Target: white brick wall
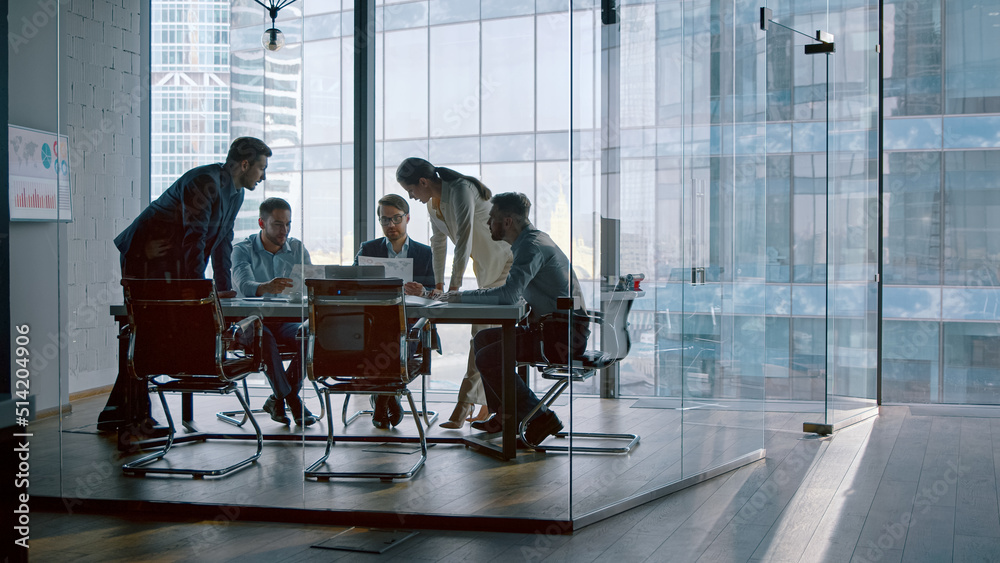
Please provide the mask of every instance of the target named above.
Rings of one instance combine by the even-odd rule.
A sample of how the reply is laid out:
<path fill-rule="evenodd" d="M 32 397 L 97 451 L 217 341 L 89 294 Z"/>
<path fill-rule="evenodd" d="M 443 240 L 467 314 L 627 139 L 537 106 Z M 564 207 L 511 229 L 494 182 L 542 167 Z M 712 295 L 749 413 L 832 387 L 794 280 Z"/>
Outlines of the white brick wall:
<path fill-rule="evenodd" d="M 74 0 L 63 4 L 62 25 L 65 54 L 62 65 L 62 75 L 67 84 L 68 99 L 64 100 L 62 119 L 73 150 L 78 151 L 72 172 L 74 221 L 68 228 L 69 264 L 68 280 L 70 393 L 113 383 L 117 368 L 117 326 L 107 312 L 109 303 L 121 301 L 119 255 L 111 240 L 139 213 L 139 190 L 140 104 L 133 98 L 139 87 L 140 0 Z"/>

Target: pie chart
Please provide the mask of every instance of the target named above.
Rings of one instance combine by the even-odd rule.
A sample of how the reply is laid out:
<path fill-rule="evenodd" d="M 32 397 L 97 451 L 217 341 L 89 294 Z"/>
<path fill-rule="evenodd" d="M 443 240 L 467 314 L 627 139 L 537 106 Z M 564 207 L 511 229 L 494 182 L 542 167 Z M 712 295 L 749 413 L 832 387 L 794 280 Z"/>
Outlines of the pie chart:
<path fill-rule="evenodd" d="M 52 164 L 52 152 L 50 147 L 48 143 L 44 143 L 41 148 L 41 157 L 43 166 L 48 170 Z"/>

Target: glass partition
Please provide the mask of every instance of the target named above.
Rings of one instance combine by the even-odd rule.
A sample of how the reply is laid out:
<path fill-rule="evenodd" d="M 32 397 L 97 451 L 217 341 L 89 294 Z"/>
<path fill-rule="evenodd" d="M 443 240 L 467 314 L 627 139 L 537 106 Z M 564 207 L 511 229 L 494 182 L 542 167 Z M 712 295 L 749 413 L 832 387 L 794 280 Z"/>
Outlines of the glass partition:
<path fill-rule="evenodd" d="M 15 236 L 41 241 L 38 270 L 54 275 L 53 300 L 71 303 L 68 320 L 58 305 L 36 333 L 67 335 L 69 354 L 46 359 L 41 408 L 60 411 L 59 424 L 38 430 L 55 447 L 41 459 L 57 464 L 60 479 L 42 484 L 45 494 L 82 499 L 298 508 L 366 515 L 405 526 L 415 514 L 518 519 L 525 531 L 538 522 L 583 525 L 762 457 L 765 401 L 821 401 L 827 420 L 840 421 L 871 405 L 874 376 L 873 217 L 871 54 L 847 38 L 873 30 L 870 6 L 841 6 L 817 16 L 773 10 L 798 28 L 831 27 L 843 52 L 806 57 L 803 38 L 783 29 L 760 30 L 759 6 L 743 0 L 637 0 L 607 14 L 596 1 L 523 2 L 377 1 L 371 33 L 354 37 L 354 2 L 300 0 L 281 9 L 276 22 L 287 40 L 280 51 L 263 50 L 259 38 L 271 19 L 253 0 L 232 0 L 199 9 L 157 3 L 152 18 L 159 37 L 198 38 L 182 47 L 153 44 L 152 88 L 129 100 L 123 130 L 150 100 L 151 157 L 141 168 L 136 154 L 122 165 L 153 184 L 118 186 L 112 199 L 85 199 L 73 224 L 17 224 Z M 302 470 L 322 455 L 328 424 L 339 434 L 363 436 L 368 442 L 337 442 L 331 465 L 346 467 L 365 459 L 380 465 L 404 465 L 413 453 L 377 441 L 415 435 L 412 418 L 393 429 L 373 428 L 370 417 L 349 421 L 350 412 L 369 410 L 365 394 L 327 410 L 306 381 L 304 403 L 325 420 L 309 428 L 279 425 L 258 412 L 267 440 L 260 462 L 224 480 L 134 479 L 121 477 L 121 462 L 136 453 L 60 410 L 67 394 L 94 386 L 71 375 L 81 370 L 113 381 L 123 349 L 107 309 L 122 298 L 117 275 L 98 273 L 96 263 L 117 267 L 113 239 L 149 201 L 133 195 L 148 188 L 153 198 L 191 166 L 223 159 L 230 140 L 247 135 L 262 138 L 273 150 L 264 184 L 246 195 L 233 235 L 236 242 L 260 233 L 258 205 L 267 197 L 282 197 L 292 205 L 291 236 L 302 241 L 315 265 L 352 265 L 358 245 L 354 159 L 356 151 L 374 148 L 374 201 L 393 193 L 408 199 L 407 232 L 413 241 L 431 242 L 433 208 L 409 198 L 394 176 L 399 162 L 412 155 L 481 179 L 495 193 L 522 192 L 532 201 L 530 219 L 568 258 L 567 276 L 578 279 L 586 308 L 607 323 L 593 326 L 587 349 L 625 356 L 606 369 L 578 376 L 551 406 L 568 434 L 545 441 L 570 451 L 520 449 L 507 461 L 474 449 L 501 440 L 469 428 L 440 428 L 457 401 L 469 365 L 470 327 L 435 322 L 440 349 L 431 353 L 431 374 L 409 388 L 441 416 L 423 421 L 435 443 L 422 470 L 405 480 L 303 480 Z M 375 47 L 374 147 L 355 146 L 355 54 L 361 41 Z M 986 354 L 927 354 L 920 365 L 939 365 L 929 377 L 970 380 L 963 388 L 988 397 Z M 196 428 L 251 437 L 249 425 L 237 429 L 215 417 L 219 401 L 195 399 Z M 994 342 L 996 333 L 971 320 L 932 333 L 945 342 Z M 28 127 L 73 132 L 71 143 L 83 143 L 87 120 L 71 111 Z M 210 459 L 249 445 L 231 441 L 183 448 Z M 587 432 L 640 436 L 629 452 L 593 453 L 588 446 L 620 446 L 621 436 L 586 437 Z M 264 374 L 250 378 L 250 404 L 258 408 L 272 391 Z M 84 149 L 78 187 L 101 193 Z M 528 367 L 527 383 L 540 397 L 554 382 Z M 285 309 L 297 323 L 308 318 L 308 298 Z M 463 290 L 480 286 L 472 263 L 459 284 Z M 103 222 L 99 200 L 123 213 Z M 441 273 L 451 286 L 453 241 Z M 943 384 L 936 392 L 951 398 L 965 391 Z M 373 220 L 365 240 L 384 234 Z M 169 397 L 177 420 L 182 398 Z M 625 307 L 625 324 L 611 321 Z M 124 139 L 108 132 L 104 144 Z M 259 309 L 274 317 L 279 305 Z M 953 158 L 936 166 L 960 167 Z"/>
<path fill-rule="evenodd" d="M 871 47 L 877 39 L 868 31 L 877 29 L 877 7 L 869 2 L 853 4 L 839 2 L 831 5 L 827 26 L 835 36 L 845 37 L 836 53 L 821 56 L 826 58 L 829 85 L 828 108 L 828 300 L 827 421 L 835 427 L 877 414 L 878 312 L 878 194 L 877 113 L 878 71 L 877 52 Z M 856 43 L 853 39 L 857 30 L 864 39 Z"/>
<path fill-rule="evenodd" d="M 682 156 L 680 171 L 682 271 L 689 274 L 680 285 L 684 300 L 680 328 L 681 398 L 683 477 L 699 475 L 763 448 L 763 375 L 761 371 L 764 334 L 766 199 L 764 72 L 766 62 L 765 33 L 753 25 L 757 20 L 753 3 L 736 1 L 713 10 L 708 2 L 683 3 L 682 21 L 686 24 L 679 95 L 685 115 L 673 117 L 681 122 Z"/>
<path fill-rule="evenodd" d="M 95 304 L 104 291 L 95 264 L 83 265 L 70 258 L 70 240 L 82 255 L 88 244 L 97 251 L 97 225 L 91 222 L 92 230 L 77 236 L 77 226 L 88 214 L 79 201 L 72 207 L 73 174 L 84 168 L 83 144 L 69 143 L 66 106 L 70 92 L 60 73 L 38 69 L 57 69 L 67 43 L 59 33 L 60 14 L 46 12 L 34 5 L 12 3 L 7 6 L 7 19 L 27 24 L 9 24 L 11 43 L 7 50 L 7 127 L 8 214 L 5 247 L 9 255 L 9 316 L 7 332 L 8 368 L 1 394 L 8 414 L 3 427 L 3 447 L 11 453 L 4 458 L 9 471 L 11 497 L 23 499 L 7 521 L 16 526 L 11 537 L 28 546 L 35 496 L 60 496 L 81 488 L 63 473 L 74 465 L 70 448 L 64 451 L 62 430 L 75 427 L 68 401 L 72 390 L 70 358 L 84 359 L 84 346 L 69 339 L 79 328 L 94 327 L 95 337 L 104 338 L 93 309 L 84 304 L 70 313 L 68 298 L 86 293 L 82 279 L 70 274 L 69 267 L 77 267 L 84 278 L 93 278 L 91 288 Z M 28 550 L 15 547 L 5 551 L 15 558 L 28 559 Z M 94 354 L 84 360 L 96 368 L 99 358 Z M 78 116 L 72 116 L 73 125 L 83 127 Z M 106 470 L 107 462 L 94 469 Z"/>
<path fill-rule="evenodd" d="M 758 456 L 763 445 L 763 377 L 760 371 L 765 333 L 765 220 L 764 35 L 755 24 L 756 8 L 745 2 L 638 2 L 620 6 L 620 23 L 601 28 L 602 74 L 620 78 L 602 93 L 601 221 L 602 311 L 611 308 L 609 282 L 634 273 L 639 288 L 629 318 L 632 350 L 601 387 L 601 414 L 573 417 L 573 430 L 585 431 L 596 425 L 641 433 L 641 444 L 626 456 L 599 456 L 574 450 L 573 518 L 586 518 L 657 495 Z"/>

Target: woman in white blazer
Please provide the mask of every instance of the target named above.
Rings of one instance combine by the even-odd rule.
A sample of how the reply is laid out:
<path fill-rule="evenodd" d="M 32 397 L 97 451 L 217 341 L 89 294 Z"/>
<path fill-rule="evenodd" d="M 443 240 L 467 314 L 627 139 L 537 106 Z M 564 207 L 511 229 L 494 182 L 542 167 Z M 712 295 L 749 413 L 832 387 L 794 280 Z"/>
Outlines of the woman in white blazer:
<path fill-rule="evenodd" d="M 445 291 L 444 278 L 448 239 L 454 244 L 451 277 L 446 291 L 455 291 L 460 289 L 469 259 L 473 261 L 473 270 L 479 289 L 501 286 L 506 280 L 512 261 L 512 255 L 508 243 L 492 240 L 487 223 L 491 205 L 489 201 L 492 196 L 489 189 L 479 180 L 445 167 L 436 167 L 424 159 L 410 156 L 400 164 L 396 172 L 397 182 L 408 192 L 409 197 L 427 205 L 432 227 L 431 246 L 433 254 L 433 266 L 437 291 Z M 470 341 L 470 352 L 467 371 L 459 391 L 458 402 L 449 420 L 440 425 L 445 428 L 459 429 L 470 416 L 474 404 L 483 405 L 474 420 L 485 419 L 488 415 L 485 396 Z M 472 336 L 488 325 L 472 325 Z"/>

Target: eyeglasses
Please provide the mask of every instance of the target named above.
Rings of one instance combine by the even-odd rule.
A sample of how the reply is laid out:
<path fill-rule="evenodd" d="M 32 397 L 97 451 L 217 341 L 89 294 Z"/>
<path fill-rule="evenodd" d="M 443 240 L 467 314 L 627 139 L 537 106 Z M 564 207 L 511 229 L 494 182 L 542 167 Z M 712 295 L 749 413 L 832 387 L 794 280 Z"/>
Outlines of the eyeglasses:
<path fill-rule="evenodd" d="M 391 224 L 400 224 L 403 220 L 406 214 L 398 214 L 393 216 L 380 217 L 379 221 L 382 226 L 387 226 Z"/>

